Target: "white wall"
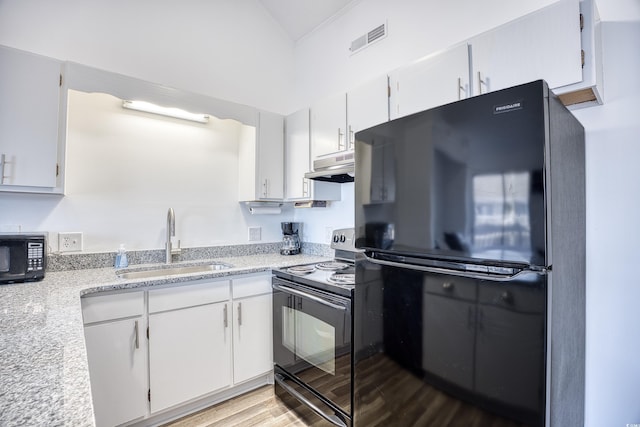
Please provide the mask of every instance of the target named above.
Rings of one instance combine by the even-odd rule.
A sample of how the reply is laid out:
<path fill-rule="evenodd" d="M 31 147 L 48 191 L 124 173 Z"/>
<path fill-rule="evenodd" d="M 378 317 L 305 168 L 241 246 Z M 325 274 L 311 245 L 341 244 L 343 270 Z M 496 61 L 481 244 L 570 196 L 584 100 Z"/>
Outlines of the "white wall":
<path fill-rule="evenodd" d="M 226 0 L 120 0 L 98 1 L 70 0 L 1 0 L 0 5 L 0 44 L 64 60 L 68 60 L 150 81 L 280 113 L 289 113 L 293 78 L 293 43 L 257 0 L 230 1 Z"/>
<path fill-rule="evenodd" d="M 194 247 L 248 243 L 248 226 L 262 226 L 262 242 L 276 242 L 281 240 L 280 221 L 291 221 L 293 214 L 292 209 L 285 209 L 281 215 L 251 215 L 245 206 L 238 203 L 238 179 L 239 175 L 238 140 L 241 124 L 233 120 L 220 120 L 213 117 L 207 125 L 122 109 L 122 100 L 109 95 L 70 91 L 67 142 L 66 197 L 0 193 L 0 225 L 19 225 L 22 230 L 63 231 L 82 231 L 85 252 L 115 251 L 120 243 L 125 243 L 128 249 L 161 249 L 165 245 L 167 209 L 172 207 L 176 214 L 176 239 L 180 239 L 183 247 Z M 56 251 L 56 242 L 52 237 L 51 246 Z"/>
<path fill-rule="evenodd" d="M 354 207 L 355 199 L 353 183 L 341 184 L 341 201 L 331 202 L 327 208 L 295 209 L 294 214 L 295 221 L 303 222 L 303 240 L 309 242 L 330 244 L 330 231 L 336 229 L 354 227 Z"/>
<path fill-rule="evenodd" d="M 521 1 L 491 0 L 479 1 L 457 0 L 444 1 L 438 0 L 361 0 L 330 22 L 298 41 L 295 48 L 295 65 L 296 89 L 295 110 L 312 104 L 315 100 L 334 92 L 345 91 L 359 84 L 434 52 L 456 44 L 466 39 L 550 4 L 559 0 L 531 0 Z M 349 51 L 351 41 L 384 23 L 388 22 L 388 37 L 353 55 Z"/>
<path fill-rule="evenodd" d="M 633 22 L 607 22 L 603 23 L 604 53 L 605 103 L 601 106 L 575 111 L 577 117 L 586 128 L 587 215 L 587 343 L 586 366 L 586 427 L 621 426 L 640 422 L 640 407 L 638 388 L 640 381 L 640 322 L 638 318 L 638 305 L 640 301 L 640 280 L 638 276 L 640 229 L 640 177 L 637 170 L 640 157 L 640 123 L 639 119 L 640 89 L 640 20 Z"/>

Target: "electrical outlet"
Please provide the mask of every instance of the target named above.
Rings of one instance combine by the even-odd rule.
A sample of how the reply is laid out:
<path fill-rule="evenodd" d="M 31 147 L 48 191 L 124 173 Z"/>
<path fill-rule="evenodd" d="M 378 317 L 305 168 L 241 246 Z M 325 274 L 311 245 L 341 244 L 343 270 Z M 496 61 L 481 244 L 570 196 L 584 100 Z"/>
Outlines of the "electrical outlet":
<path fill-rule="evenodd" d="M 260 241 L 261 239 L 261 227 L 249 227 L 248 230 L 248 240 L 251 241 Z"/>
<path fill-rule="evenodd" d="M 82 232 L 60 232 L 58 235 L 58 246 L 59 252 L 67 252 L 82 251 Z"/>

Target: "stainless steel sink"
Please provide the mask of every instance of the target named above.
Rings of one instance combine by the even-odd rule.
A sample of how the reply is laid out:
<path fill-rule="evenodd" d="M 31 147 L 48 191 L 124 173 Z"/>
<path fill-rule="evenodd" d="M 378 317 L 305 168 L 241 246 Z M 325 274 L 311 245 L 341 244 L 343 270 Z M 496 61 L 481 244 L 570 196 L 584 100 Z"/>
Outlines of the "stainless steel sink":
<path fill-rule="evenodd" d="M 212 263 L 201 265 L 184 266 L 166 267 L 161 267 L 152 269 L 137 271 L 132 271 L 117 273 L 118 277 L 127 279 L 151 278 L 160 277 L 196 273 L 203 273 L 217 271 L 231 268 L 233 266 L 228 264 L 215 262 L 216 263 Z"/>

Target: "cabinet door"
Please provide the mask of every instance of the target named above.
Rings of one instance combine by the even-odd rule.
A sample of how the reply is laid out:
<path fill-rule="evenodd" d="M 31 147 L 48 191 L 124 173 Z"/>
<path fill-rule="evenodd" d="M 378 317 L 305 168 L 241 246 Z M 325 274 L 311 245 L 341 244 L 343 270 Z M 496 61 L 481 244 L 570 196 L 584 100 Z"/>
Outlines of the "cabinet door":
<path fill-rule="evenodd" d="M 473 94 L 477 95 L 544 78 L 551 88 L 562 86 L 582 81 L 580 24 L 579 23 L 579 0 L 565 0 L 554 4 L 471 39 L 473 82 Z"/>
<path fill-rule="evenodd" d="M 289 200 L 341 200 L 341 184 L 311 180 L 304 177 L 305 173 L 311 171 L 310 144 L 309 109 L 303 109 L 286 117 L 285 136 L 285 197 Z"/>
<path fill-rule="evenodd" d="M 353 149 L 354 139 L 355 132 L 371 127 L 389 120 L 389 95 L 388 79 L 385 75 L 361 85 L 351 90 L 347 94 L 347 119 L 348 145 L 347 149 Z"/>
<path fill-rule="evenodd" d="M 494 283 L 485 282 L 479 287 L 478 300 L 475 383 L 478 393 L 498 401 L 517 407 L 525 408 L 543 414 L 544 408 L 545 358 L 545 317 L 546 293 L 544 289 L 544 277 L 540 276 L 535 279 L 524 276 L 522 282 Z"/>
<path fill-rule="evenodd" d="M 269 372 L 273 369 L 272 322 L 272 294 L 267 294 L 234 300 L 233 305 L 234 316 L 233 320 L 234 348 L 234 384 L 239 383 Z"/>
<path fill-rule="evenodd" d="M 346 125 L 346 93 L 339 93 L 323 99 L 311 106 L 311 134 L 312 160 L 323 155 L 340 151 L 346 150 L 347 146 Z"/>
<path fill-rule="evenodd" d="M 389 74 L 390 92 L 390 119 L 398 118 L 441 105 L 469 97 L 469 53 L 467 44 L 463 43 L 447 50 L 427 57 L 411 65 L 396 70 Z"/>
<path fill-rule="evenodd" d="M 282 200 L 284 196 L 284 120 L 283 116 L 277 114 L 265 112 L 260 112 L 258 137 L 257 156 L 257 161 L 259 193 L 259 199 L 269 199 Z"/>
<path fill-rule="evenodd" d="M 146 328 L 143 317 L 137 317 L 128 319 L 85 326 L 85 336 L 95 417 L 97 426 L 113 426 L 145 416 L 148 410 L 147 391 L 147 341 L 144 332 Z"/>
<path fill-rule="evenodd" d="M 60 93 L 61 63 L 56 60 L 5 47 L 0 47 L 0 124 L 0 155 L 4 155 L 4 167 L 0 166 L 0 190 L 4 186 L 56 187 L 58 148 L 58 126 Z"/>
<path fill-rule="evenodd" d="M 480 305 L 478 309 L 478 328 L 476 346 L 476 359 L 475 380 L 477 392 L 492 399 L 518 407 L 534 410 L 538 410 L 543 407 L 544 367 L 543 359 L 544 347 L 544 321 L 542 313 L 520 312 L 498 307 Z"/>
<path fill-rule="evenodd" d="M 285 186 L 287 199 L 304 199 L 309 197 L 309 180 L 304 178 L 304 174 L 311 170 L 310 155 L 310 150 L 309 109 L 302 109 L 286 117 L 285 136 L 285 172 L 286 184 Z"/>
<path fill-rule="evenodd" d="M 231 382 L 231 359 L 230 310 L 227 301 L 149 315 L 149 363 L 151 398 L 150 404 L 152 413 L 165 409 L 229 386 Z"/>
<path fill-rule="evenodd" d="M 468 278 L 432 274 L 426 276 L 424 280 L 423 303 L 423 368 L 428 372 L 470 391 L 473 390 L 474 373 L 476 322 L 476 281 Z"/>
<path fill-rule="evenodd" d="M 476 312 L 474 304 L 455 299 L 425 293 L 423 305 L 423 368 L 430 373 L 460 386 L 467 390 L 473 390 L 475 327 L 475 318 Z"/>

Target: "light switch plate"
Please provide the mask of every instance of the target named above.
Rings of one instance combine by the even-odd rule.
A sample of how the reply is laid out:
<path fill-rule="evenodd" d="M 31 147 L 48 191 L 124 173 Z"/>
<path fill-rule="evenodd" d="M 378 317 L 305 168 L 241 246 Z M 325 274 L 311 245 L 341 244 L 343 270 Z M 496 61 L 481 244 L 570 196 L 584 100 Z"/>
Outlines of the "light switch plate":
<path fill-rule="evenodd" d="M 249 227 L 248 230 L 248 240 L 251 241 L 260 241 L 261 239 L 261 227 Z"/>
<path fill-rule="evenodd" d="M 58 248 L 59 252 L 73 252 L 82 251 L 82 232 L 60 232 L 58 235 Z"/>

